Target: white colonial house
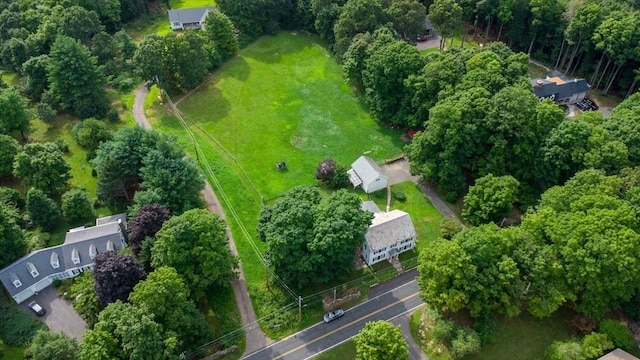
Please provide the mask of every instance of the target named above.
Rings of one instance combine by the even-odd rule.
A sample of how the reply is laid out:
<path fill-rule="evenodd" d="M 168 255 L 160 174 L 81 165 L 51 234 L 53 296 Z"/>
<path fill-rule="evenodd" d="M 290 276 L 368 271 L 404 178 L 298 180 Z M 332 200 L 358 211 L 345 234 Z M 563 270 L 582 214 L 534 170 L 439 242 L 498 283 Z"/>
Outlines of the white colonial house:
<path fill-rule="evenodd" d="M 369 204 L 363 204 L 362 209 L 374 212 L 374 216 L 372 223 L 365 235 L 365 240 L 362 246 L 362 256 L 367 264 L 370 266 L 378 262 L 390 259 L 416 247 L 416 230 L 408 213 L 400 210 L 393 210 L 389 212 L 381 212 L 373 203 L 373 207 Z M 379 212 L 375 212 L 376 208 Z"/>
<path fill-rule="evenodd" d="M 125 236 L 126 230 L 126 214 L 113 215 L 96 219 L 96 226 L 75 228 L 68 231 L 63 244 L 31 252 L 0 271 L 0 280 L 11 297 L 19 304 L 50 285 L 57 279 L 61 280 L 74 277 L 87 270 L 93 270 L 95 264 L 94 260 L 97 254 L 108 251 L 119 251 L 126 246 Z"/>
<path fill-rule="evenodd" d="M 168 14 L 171 28 L 172 30 L 199 29 L 204 27 L 206 18 L 210 12 L 215 11 L 215 7 L 202 7 L 200 8 L 192 8 L 172 10 L 168 10 Z"/>
<path fill-rule="evenodd" d="M 374 160 L 366 156 L 361 156 L 351 165 L 351 169 L 347 173 L 350 181 L 354 187 L 361 186 L 366 193 L 371 193 L 386 188 L 388 182 L 388 178 L 380 167 L 376 164 Z"/>

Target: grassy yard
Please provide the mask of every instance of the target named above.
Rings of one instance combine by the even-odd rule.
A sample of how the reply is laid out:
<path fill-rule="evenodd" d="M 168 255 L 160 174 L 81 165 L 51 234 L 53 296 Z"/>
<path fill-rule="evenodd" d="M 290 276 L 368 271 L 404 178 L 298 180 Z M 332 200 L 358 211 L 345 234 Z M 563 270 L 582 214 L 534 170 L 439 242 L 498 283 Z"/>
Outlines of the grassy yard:
<path fill-rule="evenodd" d="M 172 31 L 169 25 L 169 20 L 167 12 L 161 9 L 158 9 L 151 19 L 146 19 L 139 23 L 130 24 L 127 31 L 136 41 L 141 41 L 145 36 L 150 34 L 165 35 Z M 195 8 L 200 7 L 215 6 L 215 0 L 170 0 L 171 9 Z"/>
<path fill-rule="evenodd" d="M 217 187 L 213 178 L 209 178 L 225 208 L 251 295 L 265 292 L 265 270 L 253 247 L 263 252 L 267 246 L 255 238 L 255 228 L 262 205 L 295 186 L 315 183 L 314 174 L 317 163 L 325 157 L 330 156 L 345 164 L 349 164 L 361 154 L 366 153 L 378 160 L 393 156 L 401 151 L 400 132 L 382 127 L 370 118 L 366 110 L 349 88 L 344 84 L 341 69 L 315 37 L 285 33 L 274 36 L 264 37 L 243 50 L 214 74 L 210 80 L 178 105 L 204 153 L 200 160 L 208 163 L 221 187 Z M 176 141 L 195 157 L 192 141 L 175 118 L 166 114 L 161 106 L 157 106 L 157 98 L 150 98 L 156 105 L 148 112 L 157 115 L 151 121 L 154 127 L 177 137 Z M 315 311 L 322 311 L 314 306 L 309 317 L 303 315 L 303 323 L 318 322 Z M 278 161 L 286 161 L 289 170 L 280 173 L 274 168 Z M 256 306 L 258 317 L 266 315 L 261 306 Z M 274 336 L 284 335 L 279 330 Z"/>
<path fill-rule="evenodd" d="M 567 324 L 574 313 L 565 309 L 561 309 L 555 313 L 550 317 L 543 319 L 538 319 L 526 313 L 523 314 L 513 319 L 500 321 L 498 327 L 495 337 L 495 342 L 483 348 L 479 353 L 466 357 L 465 360 L 500 360 L 505 359 L 536 360 L 544 358 L 544 354 L 548 346 L 554 341 L 562 341 L 570 338 L 570 336 Z"/>
<path fill-rule="evenodd" d="M 20 360 L 24 359 L 24 348 L 12 347 L 5 347 L 4 350 L 4 356 L 1 358 L 4 360 Z"/>
<path fill-rule="evenodd" d="M 440 230 L 440 223 L 443 218 L 436 208 L 434 207 L 414 183 L 408 181 L 403 183 L 392 185 L 392 192 L 403 192 L 406 196 L 406 201 L 399 201 L 392 197 L 391 205 L 389 210 L 398 209 L 409 213 L 416 228 L 417 236 L 417 248 L 419 250 L 425 246 L 427 242 L 437 239 L 441 235 Z M 373 194 L 372 198 L 381 210 L 385 210 L 386 206 L 386 191 L 381 191 Z"/>

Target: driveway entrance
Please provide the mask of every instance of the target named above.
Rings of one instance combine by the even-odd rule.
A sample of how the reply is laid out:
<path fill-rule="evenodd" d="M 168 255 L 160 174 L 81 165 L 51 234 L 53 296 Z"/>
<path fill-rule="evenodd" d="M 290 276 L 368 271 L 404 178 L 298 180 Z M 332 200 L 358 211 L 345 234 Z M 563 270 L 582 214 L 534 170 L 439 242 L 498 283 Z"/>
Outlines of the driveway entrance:
<path fill-rule="evenodd" d="M 41 291 L 36 295 L 23 302 L 20 307 L 34 316 L 37 316 L 27 306 L 32 300 L 37 302 L 46 309 L 46 313 L 42 318 L 52 332 L 57 332 L 61 331 L 71 337 L 76 339 L 80 344 L 82 341 L 82 336 L 87 327 L 85 322 L 75 311 L 72 306 L 72 302 L 57 296 L 56 290 L 53 286 L 49 286 Z"/>

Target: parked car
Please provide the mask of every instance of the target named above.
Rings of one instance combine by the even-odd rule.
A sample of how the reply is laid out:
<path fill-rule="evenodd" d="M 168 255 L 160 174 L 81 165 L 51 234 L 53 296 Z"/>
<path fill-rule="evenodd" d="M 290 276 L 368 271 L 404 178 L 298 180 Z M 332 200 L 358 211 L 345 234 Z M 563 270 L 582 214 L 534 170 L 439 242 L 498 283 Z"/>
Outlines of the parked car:
<path fill-rule="evenodd" d="M 328 323 L 344 315 L 344 310 L 340 308 L 337 309 L 328 313 L 324 315 L 324 322 L 327 323 Z"/>
<path fill-rule="evenodd" d="M 583 100 L 576 102 L 575 105 L 577 108 L 583 111 L 586 111 L 591 110 L 589 106 L 583 101 L 585 100 Z"/>
<path fill-rule="evenodd" d="M 427 41 L 429 38 L 430 37 L 426 34 L 421 35 L 417 36 L 417 40 L 418 42 Z"/>
<path fill-rule="evenodd" d="M 583 101 L 583 103 L 587 105 L 591 110 L 595 111 L 599 109 L 598 105 L 593 101 L 587 98 L 586 97 Z"/>
<path fill-rule="evenodd" d="M 37 316 L 43 316 L 46 312 L 46 310 L 40 305 L 37 302 L 33 301 L 29 303 L 28 306 Z"/>

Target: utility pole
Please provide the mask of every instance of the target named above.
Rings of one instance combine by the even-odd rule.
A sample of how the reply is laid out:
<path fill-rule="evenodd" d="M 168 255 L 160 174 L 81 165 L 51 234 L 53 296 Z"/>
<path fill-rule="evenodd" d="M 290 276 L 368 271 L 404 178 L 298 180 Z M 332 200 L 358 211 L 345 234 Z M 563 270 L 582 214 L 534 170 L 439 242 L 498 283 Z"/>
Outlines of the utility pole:
<path fill-rule="evenodd" d="M 302 317 L 302 298 L 303 300 L 302 296 L 300 296 L 298 297 L 299 313 L 299 321 L 301 321 Z"/>

